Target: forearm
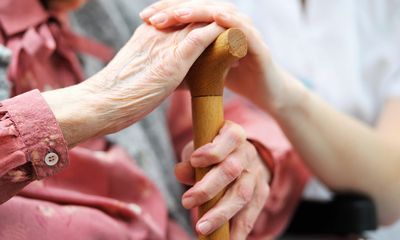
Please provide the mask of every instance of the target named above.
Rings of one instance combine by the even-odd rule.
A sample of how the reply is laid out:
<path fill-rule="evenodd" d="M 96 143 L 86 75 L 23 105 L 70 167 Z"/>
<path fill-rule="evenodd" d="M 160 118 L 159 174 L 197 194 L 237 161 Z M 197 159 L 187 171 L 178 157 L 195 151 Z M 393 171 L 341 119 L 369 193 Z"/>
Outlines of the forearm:
<path fill-rule="evenodd" d="M 69 146 L 71 147 L 90 138 L 118 131 L 136 122 L 154 109 L 178 87 L 191 66 L 197 58 L 204 50 L 224 29 L 216 24 L 211 24 L 204 27 L 195 27 L 196 32 L 189 26 L 180 30 L 163 32 L 143 23 L 136 31 L 134 35 L 105 68 L 95 75 L 81 84 L 67 88 L 48 92 L 43 94 L 61 127 Z"/>
<path fill-rule="evenodd" d="M 113 133 L 125 128 L 141 119 L 158 105 L 163 99 L 168 92 L 162 84 L 155 84 L 139 74 L 130 73 L 134 80 L 128 84 L 116 83 L 117 82 L 122 82 L 119 72 L 102 70 L 87 80 L 79 84 L 69 87 L 41 93 L 50 107 L 63 133 L 64 137 L 70 148 L 91 138 Z"/>
<path fill-rule="evenodd" d="M 101 74 L 97 74 L 80 84 L 65 88 L 50 91 L 42 93 L 42 95 L 50 107 L 63 133 L 64 137 L 70 148 L 91 138 L 105 135 L 116 132 L 134 123 L 148 113 L 149 109 L 148 104 L 153 102 L 148 100 L 150 93 L 147 92 L 145 87 L 133 84 L 129 89 L 130 94 L 127 89 L 111 89 L 107 86 L 101 86 L 107 79 Z"/>
<path fill-rule="evenodd" d="M 69 87 L 50 91 L 42 93 L 42 95 L 50 107 L 63 133 L 65 139 L 69 147 L 70 148 L 93 137 L 100 135 L 105 131 L 105 123 L 107 120 L 99 116 L 100 112 L 95 110 L 99 108 L 100 100 L 96 99 L 96 95 L 85 90 L 81 84 Z"/>
<path fill-rule="evenodd" d="M 400 214 L 392 211 L 398 209 L 397 204 L 400 199 L 399 179 L 400 159 L 400 150 L 399 145 L 390 141 L 378 134 L 375 130 L 352 118 L 335 110 L 314 94 L 301 86 L 297 86 L 288 89 L 285 95 L 290 96 L 287 105 L 280 103 L 273 112 L 275 117 L 294 146 L 307 164 L 320 179 L 331 188 L 337 190 L 350 190 L 363 192 L 372 196 L 378 204 L 380 219 L 385 222 L 392 220 Z"/>

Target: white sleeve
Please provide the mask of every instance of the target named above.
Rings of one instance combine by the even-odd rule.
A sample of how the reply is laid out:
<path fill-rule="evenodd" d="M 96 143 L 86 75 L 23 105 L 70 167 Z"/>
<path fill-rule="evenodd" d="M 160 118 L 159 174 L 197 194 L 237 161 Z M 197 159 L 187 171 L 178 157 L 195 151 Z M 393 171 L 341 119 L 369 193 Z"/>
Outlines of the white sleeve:
<path fill-rule="evenodd" d="M 396 71 L 391 74 L 387 80 L 385 84 L 386 86 L 385 85 L 383 96 L 384 100 L 386 100 L 389 98 L 400 98 L 400 64 L 399 62 L 399 66 Z"/>
<path fill-rule="evenodd" d="M 386 4 L 385 19 L 386 30 L 390 39 L 387 43 L 391 53 L 391 58 L 386 60 L 390 62 L 391 68 L 389 68 L 390 72 L 386 72 L 387 76 L 383 81 L 381 87 L 381 95 L 383 102 L 389 98 L 400 98 L 400 0 L 385 0 Z"/>

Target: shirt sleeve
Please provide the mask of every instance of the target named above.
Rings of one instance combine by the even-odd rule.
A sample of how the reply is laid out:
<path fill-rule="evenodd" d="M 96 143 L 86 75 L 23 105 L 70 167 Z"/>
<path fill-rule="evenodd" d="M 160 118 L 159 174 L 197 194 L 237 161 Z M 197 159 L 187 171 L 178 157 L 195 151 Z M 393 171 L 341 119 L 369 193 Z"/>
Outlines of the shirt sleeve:
<path fill-rule="evenodd" d="M 5 202 L 33 180 L 39 180 L 53 175 L 68 165 L 68 151 L 67 146 L 57 122 L 49 107 L 41 95 L 39 91 L 35 90 L 0 102 L 0 203 Z"/>
<path fill-rule="evenodd" d="M 225 119 L 230 120 L 242 126 L 245 130 L 248 138 L 257 149 L 261 156 L 266 162 L 266 166 L 273 167 L 273 178 L 270 184 L 270 195 L 261 213 L 249 239 L 258 239 L 273 238 L 279 235 L 283 231 L 291 217 L 302 195 L 303 190 L 308 180 L 310 175 L 300 158 L 284 135 L 275 121 L 268 115 L 246 102 L 246 100 L 236 97 L 231 97 L 227 102 L 224 109 Z M 190 98 L 187 92 L 179 91 L 172 96 L 168 117 L 169 127 L 176 152 L 178 156 L 186 143 L 192 139 Z"/>
<path fill-rule="evenodd" d="M 384 88 L 382 96 L 383 100 L 383 102 L 390 98 L 400 98 L 400 61 L 399 61 L 397 69 L 385 79 L 384 84 Z M 400 50 L 399 53 L 400 55 Z"/>
<path fill-rule="evenodd" d="M 400 24 L 400 0 L 388 0 L 380 2 L 380 8 L 374 9 L 373 12 L 379 14 L 380 18 L 375 16 L 373 19 L 381 19 L 374 27 L 375 36 L 381 36 L 378 46 L 381 51 L 375 51 L 375 55 L 381 71 L 379 73 L 382 78 L 378 79 L 380 82 L 378 94 L 382 103 L 391 98 L 400 98 Z"/>

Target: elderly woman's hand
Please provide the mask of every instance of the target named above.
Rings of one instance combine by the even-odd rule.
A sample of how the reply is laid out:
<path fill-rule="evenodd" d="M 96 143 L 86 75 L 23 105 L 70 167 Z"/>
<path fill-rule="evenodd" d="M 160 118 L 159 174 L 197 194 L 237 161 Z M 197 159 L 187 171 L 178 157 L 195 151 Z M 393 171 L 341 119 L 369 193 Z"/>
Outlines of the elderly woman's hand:
<path fill-rule="evenodd" d="M 236 240 L 245 239 L 252 229 L 254 224 L 266 201 L 269 190 L 270 173 L 259 156 L 254 146 L 247 140 L 243 129 L 237 124 L 227 121 L 219 134 L 212 143 L 207 144 L 194 151 L 192 142 L 185 147 L 182 153 L 182 162 L 177 165 L 175 173 L 180 182 L 190 185 L 195 184 L 183 196 L 182 201 L 185 208 L 192 208 L 198 206 L 213 198 L 226 187 L 228 187 L 222 199 L 197 222 L 196 227 L 198 232 L 205 235 L 209 234 L 228 221 L 232 218 L 231 237 Z M 208 167 L 214 166 L 204 177 L 202 180 L 194 184 L 194 167 Z"/>
<path fill-rule="evenodd" d="M 160 29 L 163 29 L 178 25 L 196 22 L 215 22 L 226 28 L 240 28 L 247 35 L 249 46 L 249 51 L 246 57 L 240 60 L 239 66 L 231 69 L 227 77 L 227 86 L 233 90 L 249 99 L 261 108 L 269 111 L 272 113 L 282 108 L 283 103 L 287 103 L 297 101 L 298 97 L 293 94 L 286 94 L 286 90 L 299 86 L 298 82 L 290 77 L 273 63 L 267 46 L 264 42 L 260 34 L 253 25 L 250 18 L 237 10 L 235 6 L 229 3 L 215 0 L 210 1 L 204 0 L 162 0 L 150 6 L 141 12 L 142 19 Z"/>
<path fill-rule="evenodd" d="M 167 30 L 159 30 L 147 24 L 141 25 L 128 42 L 105 68 L 86 81 L 76 86 L 44 93 L 45 98 L 54 112 L 69 145 L 73 146 L 89 138 L 115 132 L 139 120 L 156 107 L 181 83 L 191 66 L 208 45 L 212 43 L 224 29 L 213 22 L 207 25 L 194 24 Z"/>

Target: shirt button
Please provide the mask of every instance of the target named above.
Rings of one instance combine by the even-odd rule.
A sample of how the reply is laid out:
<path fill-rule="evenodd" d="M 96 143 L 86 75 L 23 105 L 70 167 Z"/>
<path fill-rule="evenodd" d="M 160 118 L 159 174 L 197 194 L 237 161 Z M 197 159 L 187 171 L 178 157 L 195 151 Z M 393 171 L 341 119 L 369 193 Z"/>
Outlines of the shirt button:
<path fill-rule="evenodd" d="M 45 156 L 45 163 L 49 166 L 53 166 L 57 164 L 59 160 L 59 158 L 57 154 L 53 152 L 49 153 Z"/>

